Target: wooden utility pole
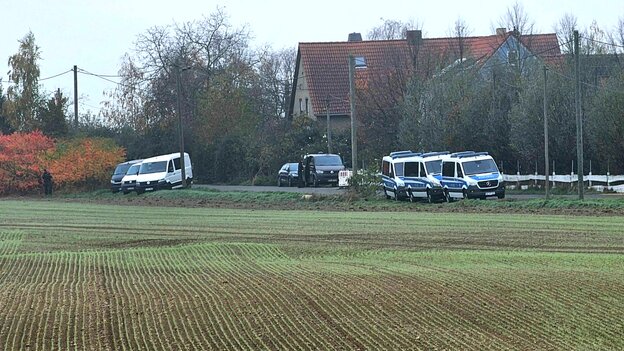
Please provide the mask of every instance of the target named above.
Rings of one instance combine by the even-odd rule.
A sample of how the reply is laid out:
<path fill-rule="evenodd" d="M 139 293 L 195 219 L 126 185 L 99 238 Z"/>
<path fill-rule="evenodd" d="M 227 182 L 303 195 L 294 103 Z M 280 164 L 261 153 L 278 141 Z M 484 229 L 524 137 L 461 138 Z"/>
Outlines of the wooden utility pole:
<path fill-rule="evenodd" d="M 357 171 L 357 135 L 356 108 L 355 101 L 356 97 L 355 84 L 355 59 L 353 55 L 349 55 L 349 76 L 350 98 L 351 127 L 352 161 L 352 169 L 355 175 Z"/>
<path fill-rule="evenodd" d="M 548 199 L 549 197 L 549 153 L 548 149 L 549 145 L 548 136 L 548 121 L 547 108 L 548 104 L 547 95 L 547 69 L 546 65 L 543 66 L 544 84 L 544 100 L 543 107 L 544 129 L 544 146 L 545 168 L 545 198 Z"/>
<path fill-rule="evenodd" d="M 583 136 L 581 102 L 580 68 L 579 38 L 578 30 L 574 30 L 574 45 L 575 67 L 575 96 L 576 118 L 576 126 L 577 138 L 576 136 L 577 150 L 578 188 L 579 200 L 584 200 L 583 161 Z"/>
<path fill-rule="evenodd" d="M 176 88 L 177 92 L 176 101 L 176 107 L 178 118 L 179 150 L 180 148 L 180 161 L 182 184 L 182 188 L 187 188 L 186 180 L 186 176 L 184 150 L 184 134 L 182 121 L 181 102 L 181 81 L 180 83 L 181 70 L 179 65 L 176 65 Z"/>
<path fill-rule="evenodd" d="M 77 65 L 73 65 L 74 79 L 74 125 L 77 131 L 78 125 L 78 86 L 77 69 Z"/>
<path fill-rule="evenodd" d="M 326 100 L 326 113 L 327 131 L 327 135 L 326 133 L 327 139 L 327 153 L 331 153 L 331 135 L 330 116 L 330 110 L 329 112 L 330 104 L 330 97 L 328 96 Z"/>

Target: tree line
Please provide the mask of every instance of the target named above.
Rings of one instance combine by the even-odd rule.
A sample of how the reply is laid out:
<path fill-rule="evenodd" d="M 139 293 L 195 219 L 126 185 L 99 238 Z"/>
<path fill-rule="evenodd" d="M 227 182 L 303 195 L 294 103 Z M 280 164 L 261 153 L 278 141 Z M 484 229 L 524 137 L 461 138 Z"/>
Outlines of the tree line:
<path fill-rule="evenodd" d="M 107 96 L 99 116 L 81 116 L 78 127 L 68 123 L 67 98 L 57 91 L 51 99 L 44 99 L 38 83 L 40 54 L 32 32 L 21 40 L 19 52 L 9 59 L 11 85 L 4 91 L 0 85 L 0 131 L 5 134 L 38 130 L 53 138 L 86 136 L 110 138 L 125 149 L 128 159 L 178 151 L 179 120 L 183 127 L 186 151 L 191 154 L 197 180 L 206 182 L 272 184 L 281 163 L 298 161 L 303 154 L 327 150 L 325 122 L 306 118 L 289 118 L 288 110 L 296 61 L 296 49 L 252 48 L 250 30 L 231 26 L 223 9 L 218 10 L 195 21 L 154 27 L 138 35 L 131 53 L 125 55 L 118 73 L 123 79 Z M 399 75 L 379 86 L 371 85 L 356 92 L 360 126 L 358 136 L 359 158 L 365 167 L 377 167 L 382 156 L 398 149 L 455 151 L 468 149 L 491 152 L 506 173 L 533 173 L 537 164 L 538 171 L 543 171 L 543 114 L 544 78 L 539 61 L 521 70 L 505 64 L 494 67 L 486 72 L 467 62 L 451 67 L 433 66 L 431 76 Z M 582 106 L 584 122 L 586 160 L 592 160 L 593 173 L 624 173 L 624 72 L 620 58 L 624 41 L 624 20 L 620 21 L 615 31 L 607 32 L 595 25 L 582 32 Z M 550 155 L 557 173 L 569 173 L 576 159 L 573 63 L 567 56 L 549 68 L 546 83 Z M 417 28 L 418 24 L 385 20 L 367 34 L 369 40 L 404 38 L 407 29 Z M 521 34 L 531 34 L 532 25 L 522 7 L 516 4 L 501 19 L 501 26 L 517 29 Z M 332 151 L 340 153 L 348 164 L 350 157 L 350 131 L 335 131 L 332 136 Z M 577 27 L 573 16 L 566 14 L 556 26 L 564 54 L 569 52 L 567 36 Z M 459 37 L 468 35 L 470 31 L 466 23 L 459 18 L 448 36 Z"/>

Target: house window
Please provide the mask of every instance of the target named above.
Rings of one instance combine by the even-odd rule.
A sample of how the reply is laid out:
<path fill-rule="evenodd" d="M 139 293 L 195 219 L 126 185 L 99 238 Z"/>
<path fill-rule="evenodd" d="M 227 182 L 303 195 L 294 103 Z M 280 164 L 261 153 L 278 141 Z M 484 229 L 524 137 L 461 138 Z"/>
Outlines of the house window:
<path fill-rule="evenodd" d="M 365 68 L 367 67 L 366 60 L 364 56 L 358 56 L 354 57 L 355 64 L 355 68 L 357 69 L 361 68 Z"/>
<path fill-rule="evenodd" d="M 307 97 L 305 100 L 305 110 L 306 114 L 309 114 L 309 109 L 308 104 L 309 106 L 308 102 L 309 100 Z"/>
<path fill-rule="evenodd" d="M 300 97 L 299 101 L 300 113 L 303 113 L 303 101 Z"/>
<path fill-rule="evenodd" d="M 508 61 L 509 64 L 513 66 L 517 65 L 518 61 L 518 51 L 514 49 L 510 49 L 512 50 L 509 50 L 507 55 Z"/>

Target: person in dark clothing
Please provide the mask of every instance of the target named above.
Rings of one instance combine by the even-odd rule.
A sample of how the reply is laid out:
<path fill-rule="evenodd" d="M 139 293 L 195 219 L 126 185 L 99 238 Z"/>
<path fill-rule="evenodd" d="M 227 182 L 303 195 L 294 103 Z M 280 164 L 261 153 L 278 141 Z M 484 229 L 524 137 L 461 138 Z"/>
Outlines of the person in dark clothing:
<path fill-rule="evenodd" d="M 304 186 L 309 186 L 307 185 L 311 182 L 310 175 L 310 163 L 312 158 L 313 157 L 309 156 L 305 158 L 304 175 Z"/>
<path fill-rule="evenodd" d="M 52 176 L 47 169 L 44 169 L 44 171 L 42 177 L 45 195 L 51 195 L 52 193 Z"/>
<path fill-rule="evenodd" d="M 298 188 L 302 188 L 304 187 L 303 170 L 303 162 L 300 160 L 298 164 L 298 171 L 297 169 L 298 177 Z"/>

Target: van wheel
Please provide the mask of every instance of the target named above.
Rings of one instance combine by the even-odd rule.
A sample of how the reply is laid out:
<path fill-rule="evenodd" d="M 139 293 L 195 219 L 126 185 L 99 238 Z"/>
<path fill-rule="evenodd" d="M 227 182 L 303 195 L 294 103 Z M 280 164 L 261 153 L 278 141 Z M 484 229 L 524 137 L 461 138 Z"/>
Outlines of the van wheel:
<path fill-rule="evenodd" d="M 144 193 L 144 190 L 141 190 L 137 189 L 136 191 L 137 195 L 140 195 Z"/>
<path fill-rule="evenodd" d="M 505 193 L 503 192 L 504 193 L 499 193 L 497 196 L 498 199 L 504 199 L 505 197 Z"/>
<path fill-rule="evenodd" d="M 467 199 L 468 197 L 466 189 L 463 189 L 462 194 L 463 199 Z"/>
<path fill-rule="evenodd" d="M 280 178 L 278 176 L 277 181 L 277 186 L 280 187 L 282 186 L 282 183 Z"/>
<path fill-rule="evenodd" d="M 292 187 L 293 185 L 292 178 L 290 177 L 288 177 L 288 187 Z"/>
<path fill-rule="evenodd" d="M 394 199 L 396 201 L 400 201 L 400 198 L 398 189 L 395 188 L 394 191 L 394 196 L 395 194 Z"/>
<path fill-rule="evenodd" d="M 432 203 L 433 201 L 431 193 L 429 189 L 426 192 L 426 199 L 427 203 Z"/>
<path fill-rule="evenodd" d="M 445 190 L 444 196 L 445 202 L 450 203 L 453 201 L 452 196 L 451 198 L 449 191 L 447 190 L 449 189 Z"/>
<path fill-rule="evenodd" d="M 383 190 L 383 192 L 386 198 L 387 199 L 391 199 L 391 197 L 388 193 L 384 185 Z"/>
<path fill-rule="evenodd" d="M 408 190 L 408 193 L 409 201 L 413 203 L 413 202 L 417 201 L 416 200 L 411 190 L 412 189 Z"/>
<path fill-rule="evenodd" d="M 313 187 L 318 187 L 319 185 L 319 184 L 318 180 L 316 176 L 313 176 Z"/>

